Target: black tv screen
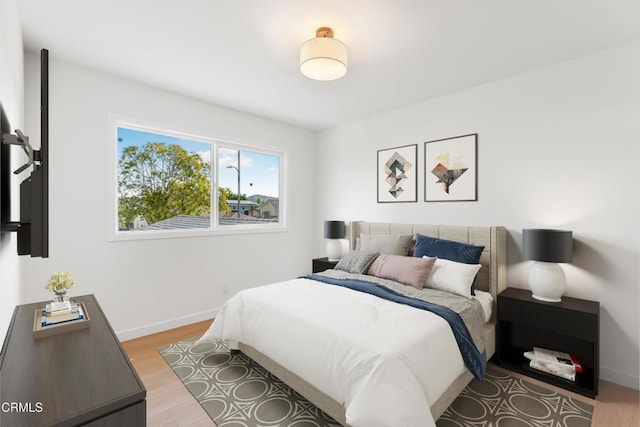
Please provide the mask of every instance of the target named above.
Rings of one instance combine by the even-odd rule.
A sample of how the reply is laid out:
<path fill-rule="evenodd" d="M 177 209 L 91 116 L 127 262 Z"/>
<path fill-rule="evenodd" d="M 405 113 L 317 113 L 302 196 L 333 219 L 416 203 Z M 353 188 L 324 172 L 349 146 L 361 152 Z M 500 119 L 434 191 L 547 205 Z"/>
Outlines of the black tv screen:
<path fill-rule="evenodd" d="M 32 217 L 31 228 L 31 249 L 30 253 L 32 257 L 40 257 L 47 258 L 49 253 L 48 244 L 49 240 L 48 225 L 48 177 L 49 159 L 48 160 L 49 142 L 48 109 L 49 109 L 48 94 L 49 90 L 48 85 L 48 49 L 41 49 L 41 103 L 40 107 L 41 125 L 41 132 L 39 156 L 39 163 L 35 168 L 31 175 L 32 188 L 31 201 Z"/>

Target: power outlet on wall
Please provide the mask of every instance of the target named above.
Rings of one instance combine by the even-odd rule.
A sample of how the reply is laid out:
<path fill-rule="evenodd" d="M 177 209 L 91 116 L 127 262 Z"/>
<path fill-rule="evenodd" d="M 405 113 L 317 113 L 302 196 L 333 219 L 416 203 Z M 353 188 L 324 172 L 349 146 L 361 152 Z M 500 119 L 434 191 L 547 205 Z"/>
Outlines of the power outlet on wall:
<path fill-rule="evenodd" d="M 229 292 L 229 285 L 225 284 L 221 286 L 221 292 L 223 295 L 227 295 Z"/>

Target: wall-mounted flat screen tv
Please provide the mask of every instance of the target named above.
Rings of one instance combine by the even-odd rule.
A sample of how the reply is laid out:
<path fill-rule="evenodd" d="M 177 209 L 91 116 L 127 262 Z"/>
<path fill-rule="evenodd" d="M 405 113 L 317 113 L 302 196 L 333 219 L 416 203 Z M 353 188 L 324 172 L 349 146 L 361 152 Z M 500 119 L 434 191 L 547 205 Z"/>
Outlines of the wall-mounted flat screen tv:
<path fill-rule="evenodd" d="M 45 258 L 49 255 L 48 216 L 48 153 L 49 149 L 48 116 L 48 53 L 47 49 L 41 49 L 41 127 L 40 146 L 39 150 L 33 150 L 30 144 L 28 136 L 18 129 L 12 130 L 5 111 L 0 104 L 0 220 L 0 231 L 5 232 L 17 232 L 17 251 L 19 255 L 28 255 Z M 11 217 L 11 174 L 17 174 L 30 170 L 30 174 L 19 185 L 20 216 L 18 221 L 13 221 Z M 12 165 L 12 149 L 22 150 L 27 157 L 20 165 Z"/>

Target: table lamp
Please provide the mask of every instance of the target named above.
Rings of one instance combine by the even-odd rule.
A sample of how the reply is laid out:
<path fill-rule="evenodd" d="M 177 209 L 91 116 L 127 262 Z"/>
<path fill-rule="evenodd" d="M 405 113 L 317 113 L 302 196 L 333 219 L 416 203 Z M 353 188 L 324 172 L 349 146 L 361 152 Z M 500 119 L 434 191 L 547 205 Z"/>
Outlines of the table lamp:
<path fill-rule="evenodd" d="M 523 229 L 524 259 L 535 261 L 530 268 L 528 278 L 533 298 L 548 302 L 560 302 L 566 288 L 566 275 L 558 263 L 571 263 L 573 250 L 572 243 L 572 231 L 541 229 Z"/>
<path fill-rule="evenodd" d="M 342 245 L 339 239 L 343 239 L 345 236 L 345 221 L 324 221 L 324 238 L 328 239 L 327 244 L 327 253 L 329 261 L 339 261 L 342 256 Z"/>

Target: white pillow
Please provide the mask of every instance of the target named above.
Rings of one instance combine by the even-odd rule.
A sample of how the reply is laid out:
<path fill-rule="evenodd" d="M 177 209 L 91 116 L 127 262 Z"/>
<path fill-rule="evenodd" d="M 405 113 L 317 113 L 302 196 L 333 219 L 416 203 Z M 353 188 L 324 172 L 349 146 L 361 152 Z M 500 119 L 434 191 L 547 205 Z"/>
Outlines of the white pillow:
<path fill-rule="evenodd" d="M 480 264 L 470 264 L 460 263 L 444 259 L 437 258 L 426 281 L 426 287 L 450 292 L 471 299 L 471 286 L 475 277 L 481 266 Z"/>

